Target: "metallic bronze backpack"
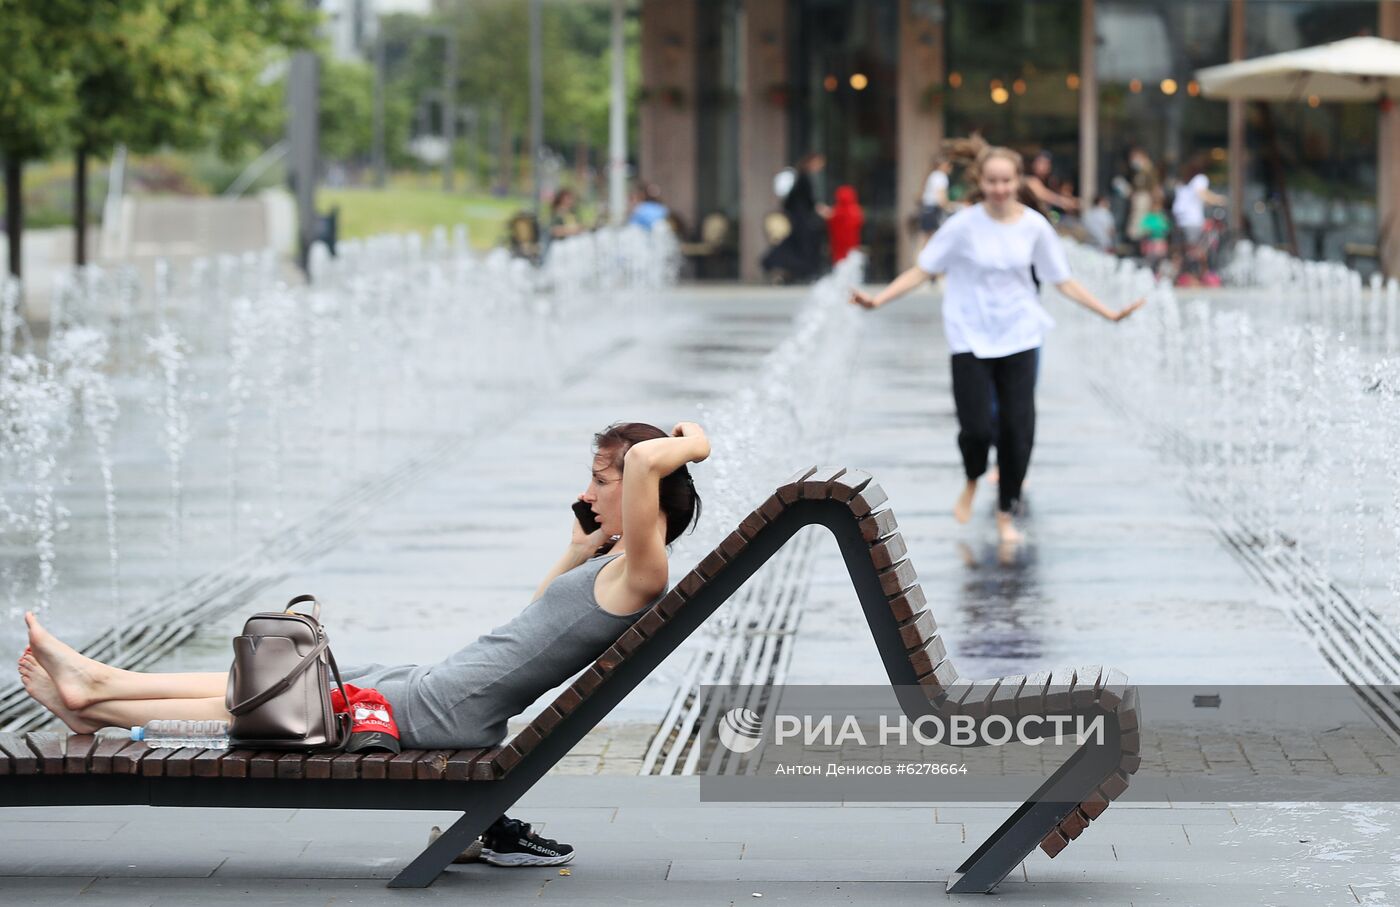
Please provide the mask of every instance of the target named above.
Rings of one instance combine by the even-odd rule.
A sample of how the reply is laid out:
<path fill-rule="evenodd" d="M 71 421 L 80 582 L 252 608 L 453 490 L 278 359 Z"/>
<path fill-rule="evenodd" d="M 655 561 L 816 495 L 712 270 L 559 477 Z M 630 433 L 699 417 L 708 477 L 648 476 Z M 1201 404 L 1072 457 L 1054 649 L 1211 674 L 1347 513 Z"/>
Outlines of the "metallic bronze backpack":
<path fill-rule="evenodd" d="M 332 708 L 330 684 L 332 676 L 344 696 L 344 687 L 320 619 L 321 605 L 313 595 L 300 595 L 290 600 L 285 611 L 256 613 L 246 621 L 243 634 L 233 639 L 234 656 L 225 703 L 232 716 L 230 735 L 234 746 L 268 749 L 342 749 L 348 738 L 349 714 L 336 714 Z M 292 610 L 305 601 L 314 605 L 311 615 Z"/>

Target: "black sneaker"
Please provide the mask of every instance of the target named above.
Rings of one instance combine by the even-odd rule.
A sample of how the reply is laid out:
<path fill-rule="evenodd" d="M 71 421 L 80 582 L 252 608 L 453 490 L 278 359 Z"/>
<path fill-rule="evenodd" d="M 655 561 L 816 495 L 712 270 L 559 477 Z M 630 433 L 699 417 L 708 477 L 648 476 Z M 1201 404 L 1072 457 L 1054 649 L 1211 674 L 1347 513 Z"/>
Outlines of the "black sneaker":
<path fill-rule="evenodd" d="M 574 849 L 571 845 L 560 843 L 533 833 L 530 824 L 506 817 L 493 824 L 482 836 L 481 860 L 495 866 L 507 867 L 563 865 L 573 859 Z"/>

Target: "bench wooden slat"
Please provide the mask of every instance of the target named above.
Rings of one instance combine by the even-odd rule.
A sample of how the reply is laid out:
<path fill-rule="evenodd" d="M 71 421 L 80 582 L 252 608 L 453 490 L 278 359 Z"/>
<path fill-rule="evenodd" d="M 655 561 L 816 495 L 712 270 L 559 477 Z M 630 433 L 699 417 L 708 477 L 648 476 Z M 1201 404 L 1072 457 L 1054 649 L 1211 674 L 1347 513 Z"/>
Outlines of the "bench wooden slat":
<path fill-rule="evenodd" d="M 1074 840 L 1089 826 L 1089 820 L 1079 810 L 1077 806 L 1059 823 L 1058 827 L 1067 839 Z"/>
<path fill-rule="evenodd" d="M 193 777 L 204 778 L 212 778 L 219 777 L 221 773 L 221 762 L 230 751 L 229 750 L 207 749 L 195 756 L 191 761 L 191 773 Z"/>
<path fill-rule="evenodd" d="M 543 735 L 538 732 L 533 726 L 525 726 L 510 741 L 511 747 L 523 755 L 528 753 L 543 739 Z"/>
<path fill-rule="evenodd" d="M 153 751 L 144 741 L 132 741 L 112 757 L 112 774 L 120 774 L 133 775 L 138 773 L 140 763 L 147 754 Z"/>
<path fill-rule="evenodd" d="M 959 675 L 951 659 L 946 658 L 930 672 L 919 677 L 918 681 L 925 693 L 930 699 L 934 699 L 943 694 L 958 680 Z"/>
<path fill-rule="evenodd" d="M 720 544 L 717 549 L 727 560 L 731 560 L 745 548 L 749 542 L 742 533 L 735 529 Z"/>
<path fill-rule="evenodd" d="M 1049 857 L 1054 858 L 1068 846 L 1069 840 L 1057 827 L 1048 834 L 1040 843 L 1040 847 Z"/>
<path fill-rule="evenodd" d="M 250 776 L 252 759 L 256 755 L 255 751 L 241 748 L 229 751 L 219 763 L 221 777 L 245 778 Z"/>
<path fill-rule="evenodd" d="M 1001 682 L 1000 678 L 976 681 L 967 695 L 961 702 L 961 713 L 979 720 L 989 715 L 990 702 Z"/>
<path fill-rule="evenodd" d="M 901 639 L 906 649 L 911 651 L 922 648 L 930 638 L 936 634 L 937 629 L 929 609 L 920 612 L 911 619 L 900 624 L 898 628 Z"/>
<path fill-rule="evenodd" d="M 577 692 L 570 687 L 563 690 L 561 692 L 551 704 L 554 709 L 562 715 L 568 715 L 581 704 L 582 698 Z"/>
<path fill-rule="evenodd" d="M 925 609 L 928 603 L 920 585 L 915 585 L 894 596 L 887 596 L 891 612 L 896 621 L 901 623 L 908 620 Z"/>
<path fill-rule="evenodd" d="M 1128 678 L 1123 672 L 1117 669 L 1110 668 L 1103 676 L 1098 700 L 1100 707 L 1107 711 L 1114 711 L 1127 692 L 1128 686 Z"/>
<path fill-rule="evenodd" d="M 764 519 L 771 522 L 779 517 L 786 508 L 786 505 L 777 494 L 773 494 L 756 508 Z"/>
<path fill-rule="evenodd" d="M 881 571 L 878 575 L 883 590 L 887 598 L 897 595 L 916 584 L 918 577 L 912 562 L 907 559 Z"/>
<path fill-rule="evenodd" d="M 331 778 L 332 766 L 333 762 L 341 754 L 335 753 L 317 753 L 307 757 L 304 766 L 304 777 L 309 780 L 326 780 Z"/>
<path fill-rule="evenodd" d="M 367 780 L 384 780 L 387 776 L 387 767 L 394 754 L 384 753 L 371 753 L 364 756 L 360 764 L 360 777 Z"/>
<path fill-rule="evenodd" d="M 605 676 L 611 673 L 625 660 L 626 655 L 615 645 L 608 648 L 595 662 L 595 668 Z"/>
<path fill-rule="evenodd" d="M 164 761 L 164 773 L 166 777 L 191 777 L 193 773 L 193 760 L 208 750 L 202 747 L 187 747 L 176 750 Z"/>
<path fill-rule="evenodd" d="M 1119 768 L 1123 773 L 1130 775 L 1135 773 L 1140 769 L 1141 763 L 1141 755 L 1132 753 L 1125 753 L 1120 757 Z"/>
<path fill-rule="evenodd" d="M 652 638 L 666 623 L 666 618 L 653 606 L 632 625 L 640 633 L 648 638 Z"/>
<path fill-rule="evenodd" d="M 447 762 L 454 751 L 448 750 L 433 750 L 425 753 L 424 757 L 417 762 L 415 768 L 415 777 L 420 780 L 439 780 L 445 777 Z"/>
<path fill-rule="evenodd" d="M 139 773 L 143 776 L 158 777 L 164 775 L 165 762 L 179 750 L 168 748 L 153 748 L 140 760 Z"/>
<path fill-rule="evenodd" d="M 249 777 L 255 779 L 268 779 L 275 778 L 277 761 L 282 755 L 282 751 L 255 751 L 249 763 Z"/>
<path fill-rule="evenodd" d="M 652 607 L 664 619 L 669 619 L 675 616 L 685 606 L 686 598 L 680 594 L 678 590 L 673 589 Z"/>
<path fill-rule="evenodd" d="M 470 766 L 471 780 L 478 781 L 493 781 L 500 777 L 500 771 L 496 765 L 496 759 L 500 757 L 501 747 L 495 747 L 488 750 Z"/>
<path fill-rule="evenodd" d="M 625 654 L 629 656 L 634 653 L 646 643 L 647 637 L 642 634 L 634 627 L 629 627 L 619 638 L 615 644 L 617 648 Z"/>
<path fill-rule="evenodd" d="M 757 536 L 760 531 L 768 525 L 769 521 L 760 509 L 756 509 L 741 521 L 736 531 L 745 538 L 751 540 Z"/>
<path fill-rule="evenodd" d="M 64 774 L 87 774 L 89 769 L 89 759 L 92 752 L 101 740 L 96 734 L 74 735 L 69 737 L 65 749 Z"/>
<path fill-rule="evenodd" d="M 1091 708 L 1097 700 L 1099 694 L 1102 669 L 1100 665 L 1078 667 L 1075 671 L 1075 681 L 1070 696 L 1070 704 L 1072 709 L 1078 712 Z"/>
<path fill-rule="evenodd" d="M 32 732 L 25 736 L 26 743 L 38 760 L 40 772 L 44 774 L 62 774 L 64 767 L 64 745 L 68 735 L 55 732 Z"/>
<path fill-rule="evenodd" d="M 989 714 L 997 715 L 1015 720 L 1017 712 L 1017 702 L 1019 694 L 1026 681 L 1026 677 L 1022 675 L 1014 675 L 1004 679 L 992 697 L 989 704 Z"/>
<path fill-rule="evenodd" d="M 877 570 L 883 570 L 890 567 L 904 559 L 908 554 L 908 548 L 901 534 L 897 532 L 879 542 L 871 545 L 870 552 L 871 560 Z"/>
<path fill-rule="evenodd" d="M 330 777 L 335 780 L 341 780 L 354 779 L 360 777 L 360 764 L 363 758 L 363 754 L 357 753 L 343 753 L 335 756 L 331 762 Z"/>
<path fill-rule="evenodd" d="M 1128 787 L 1128 778 L 1122 771 L 1115 771 L 1104 782 L 1099 785 L 1098 790 L 1108 801 L 1114 801 L 1124 793 Z"/>
<path fill-rule="evenodd" d="M 427 755 L 423 750 L 407 750 L 394 755 L 388 762 L 387 771 L 387 777 L 391 780 L 412 780 L 415 775 L 415 764 Z"/>
<path fill-rule="evenodd" d="M 863 518 L 888 501 L 888 497 L 884 490 L 877 484 L 873 482 L 868 484 L 858 493 L 851 497 L 847 503 L 853 514 L 858 518 Z"/>
<path fill-rule="evenodd" d="M 897 522 L 893 511 L 888 509 L 875 512 L 860 520 L 858 524 L 862 537 L 868 544 L 891 534 L 897 530 Z"/>
<path fill-rule="evenodd" d="M 788 481 L 778 487 L 776 495 L 783 504 L 790 504 L 799 499 L 803 482 L 818 472 L 818 467 L 813 466 L 793 475 Z"/>
<path fill-rule="evenodd" d="M 1044 699 L 1052 674 L 1046 670 L 1028 675 L 1017 697 L 1016 708 L 1018 716 L 1037 715 L 1046 714 Z"/>
<path fill-rule="evenodd" d="M 1139 725 L 1138 691 L 1136 687 L 1129 687 L 1117 710 L 1117 714 L 1119 718 L 1120 730 L 1125 732 L 1138 729 Z"/>
<path fill-rule="evenodd" d="M 307 755 L 303 753 L 285 753 L 277 759 L 275 775 L 278 779 L 301 780 L 305 778 L 305 763 Z"/>
<path fill-rule="evenodd" d="M 508 744 L 499 748 L 492 760 L 495 773 L 495 777 L 504 777 L 516 765 L 522 760 L 523 754 L 512 745 Z"/>
<path fill-rule="evenodd" d="M 921 677 L 930 673 L 944 661 L 947 657 L 946 649 L 940 635 L 936 633 L 925 642 L 923 646 L 911 652 L 909 658 L 916 675 Z"/>
<path fill-rule="evenodd" d="M 447 761 L 445 779 L 451 781 L 466 781 L 471 780 L 470 767 L 488 751 L 483 748 L 475 748 L 455 751 Z"/>
<path fill-rule="evenodd" d="M 113 756 L 132 743 L 127 736 L 114 736 L 100 736 L 88 759 L 89 766 L 88 771 L 92 774 L 106 775 L 112 773 L 112 762 Z"/>
<path fill-rule="evenodd" d="M 831 499 L 843 503 L 847 503 L 874 481 L 870 473 L 860 469 L 848 469 L 839 477 L 833 480 L 830 484 L 829 492 Z"/>
<path fill-rule="evenodd" d="M 36 774 L 39 770 L 39 761 L 20 733 L 0 733 L 0 751 L 4 752 L 8 760 L 11 775 L 25 775 Z"/>
<path fill-rule="evenodd" d="M 832 483 L 840 478 L 847 470 L 843 467 L 834 467 L 829 466 L 820 468 L 799 483 L 799 499 L 825 500 L 831 498 Z"/>
<path fill-rule="evenodd" d="M 1089 819 L 1096 819 L 1109 807 L 1109 800 L 1097 790 L 1090 795 L 1090 797 L 1079 805 L 1081 809 Z"/>
<path fill-rule="evenodd" d="M 1074 672 L 1070 669 L 1057 669 L 1052 671 L 1052 675 L 1044 696 L 1045 714 L 1063 714 L 1070 712 L 1071 692 L 1073 682 Z"/>
<path fill-rule="evenodd" d="M 694 569 L 702 577 L 707 581 L 711 580 L 718 576 L 728 563 L 722 552 L 716 549 L 701 559 Z"/>

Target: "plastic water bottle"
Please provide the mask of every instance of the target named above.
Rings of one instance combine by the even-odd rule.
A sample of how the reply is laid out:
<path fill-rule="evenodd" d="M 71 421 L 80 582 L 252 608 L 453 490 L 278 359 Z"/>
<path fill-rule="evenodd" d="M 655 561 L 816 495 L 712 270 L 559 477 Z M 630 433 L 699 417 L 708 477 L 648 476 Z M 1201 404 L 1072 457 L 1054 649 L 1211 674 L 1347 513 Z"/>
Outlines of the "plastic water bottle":
<path fill-rule="evenodd" d="M 228 722 L 216 720 L 155 720 L 142 727 L 131 727 L 131 740 L 144 741 L 151 748 L 179 748 L 226 749 L 230 746 Z"/>

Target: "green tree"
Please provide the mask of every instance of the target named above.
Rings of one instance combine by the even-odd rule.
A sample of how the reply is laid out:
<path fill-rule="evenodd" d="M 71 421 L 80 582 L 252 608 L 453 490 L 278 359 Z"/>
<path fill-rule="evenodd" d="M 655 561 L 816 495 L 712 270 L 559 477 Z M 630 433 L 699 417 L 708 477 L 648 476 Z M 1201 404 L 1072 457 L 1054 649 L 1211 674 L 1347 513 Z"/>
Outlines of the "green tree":
<path fill-rule="evenodd" d="M 301 0 L 91 0 L 79 6 L 82 16 L 70 26 L 75 96 L 70 130 L 75 158 L 74 222 L 77 233 L 76 262 L 85 260 L 87 158 L 93 153 L 122 143 L 138 153 L 163 147 L 194 148 L 215 140 L 225 147 L 239 144 L 278 113 L 277 93 L 268 75 L 288 48 L 307 46 L 315 20 Z"/>
<path fill-rule="evenodd" d="M 23 210 L 21 180 L 24 163 L 63 146 L 73 106 L 73 80 L 66 63 L 71 51 L 63 31 L 84 5 L 78 0 L 0 0 L 0 156 L 4 163 L 5 213 L 4 226 L 8 239 L 9 272 L 21 277 Z"/>
<path fill-rule="evenodd" d="M 324 52 L 321 56 L 321 73 L 319 103 L 319 118 L 321 153 L 327 159 L 345 162 L 362 162 L 368 160 L 373 150 L 373 127 L 374 70 L 371 65 L 359 62 L 337 60 Z M 391 161 L 400 157 L 407 141 L 410 114 L 406 97 L 386 91 L 385 108 L 385 136 L 386 150 Z"/>

